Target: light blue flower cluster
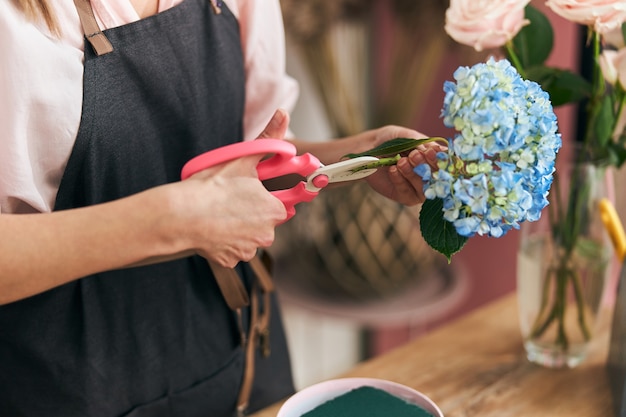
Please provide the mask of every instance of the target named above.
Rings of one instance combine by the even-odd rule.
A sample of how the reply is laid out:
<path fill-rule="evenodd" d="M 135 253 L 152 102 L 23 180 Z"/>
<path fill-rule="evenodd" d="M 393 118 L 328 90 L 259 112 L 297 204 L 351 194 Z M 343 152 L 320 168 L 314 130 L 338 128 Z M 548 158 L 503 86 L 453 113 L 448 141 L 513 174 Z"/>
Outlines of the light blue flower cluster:
<path fill-rule="evenodd" d="M 455 82 L 447 81 L 444 85 L 445 98 L 442 113 L 445 126 L 454 128 L 458 132 L 449 143 L 448 152 L 438 153 L 438 170 L 431 170 L 429 165 L 423 164 L 415 168 L 415 172 L 423 179 L 425 196 L 429 199 L 439 198 L 443 200 L 444 219 L 453 223 L 459 235 L 470 237 L 476 234 L 500 237 L 513 228 L 518 228 L 521 222 L 538 220 L 542 210 L 548 203 L 547 196 L 552 183 L 556 154 L 561 146 L 561 138 L 557 130 L 557 121 L 548 95 L 537 83 L 522 79 L 514 67 L 506 60 L 497 61 L 492 58 L 485 63 L 479 63 L 470 68 L 461 66 L 454 73 Z"/>

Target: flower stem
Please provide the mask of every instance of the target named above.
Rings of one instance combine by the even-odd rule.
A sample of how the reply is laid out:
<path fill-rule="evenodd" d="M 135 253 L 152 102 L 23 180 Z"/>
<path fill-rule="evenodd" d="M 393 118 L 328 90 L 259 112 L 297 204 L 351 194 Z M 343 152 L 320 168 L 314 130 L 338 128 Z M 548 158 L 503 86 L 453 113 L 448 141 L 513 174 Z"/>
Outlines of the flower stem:
<path fill-rule="evenodd" d="M 535 318 L 531 333 L 531 337 L 539 337 L 545 330 L 551 322 L 553 318 L 552 311 L 545 321 L 542 325 L 541 320 L 545 315 L 548 308 L 548 304 L 550 291 L 552 280 L 550 277 L 553 272 L 552 268 L 548 268 L 546 272 L 546 276 L 544 278 L 542 291 L 541 298 L 541 306 L 540 310 Z"/>
<path fill-rule="evenodd" d="M 599 57 L 601 49 L 601 42 L 600 35 L 590 28 L 590 37 L 592 44 L 592 71 L 591 78 L 592 88 L 591 95 L 587 104 L 587 117 L 585 133 L 583 141 L 588 152 L 593 151 L 592 146 L 595 138 L 596 120 L 599 114 L 601 106 L 601 102 L 606 90 L 606 84 L 601 70 L 599 64 Z"/>
<path fill-rule="evenodd" d="M 588 341 L 591 336 L 588 326 L 586 322 L 585 313 L 585 304 L 582 292 L 582 288 L 579 275 L 574 271 L 570 271 L 570 278 L 572 282 L 577 305 L 578 317 L 579 326 L 583 335 L 585 340 Z"/>
<path fill-rule="evenodd" d="M 520 59 L 516 53 L 511 40 L 506 42 L 505 47 L 507 53 L 514 67 L 515 67 L 522 78 L 526 78 L 526 74 L 523 66 Z"/>
<path fill-rule="evenodd" d="M 539 321 L 536 321 L 530 334 L 530 338 L 533 339 L 540 338 L 557 316 L 558 312 L 557 306 L 554 304 L 551 309 L 550 313 L 543 322 Z M 539 316 L 536 318 L 538 319 L 541 317 Z"/>
<path fill-rule="evenodd" d="M 565 352 L 569 347 L 569 342 L 565 327 L 565 316 L 567 307 L 566 292 L 569 273 L 565 265 L 561 265 L 558 269 L 557 276 L 557 290 L 555 298 L 555 306 L 557 309 L 558 326 L 556 342 L 557 346 L 560 346 Z"/>
<path fill-rule="evenodd" d="M 379 158 L 378 160 L 359 167 L 352 170 L 354 172 L 358 172 L 363 170 L 372 169 L 376 169 L 385 166 L 389 166 L 396 165 L 400 159 L 402 155 L 398 154 L 392 157 L 383 158 Z"/>
<path fill-rule="evenodd" d="M 542 294 L 541 309 L 537 316 L 529 337 L 532 339 L 540 338 L 556 319 L 557 323 L 557 334 L 555 343 L 565 352 L 569 347 L 569 341 L 565 326 L 565 316 L 567 308 L 566 294 L 567 292 L 567 286 L 571 272 L 567 266 L 567 261 L 561 259 L 557 268 L 550 268 L 546 273 L 544 284 L 544 293 Z M 545 315 L 548 305 L 548 295 L 551 282 L 554 281 L 554 293 L 549 315 Z"/>

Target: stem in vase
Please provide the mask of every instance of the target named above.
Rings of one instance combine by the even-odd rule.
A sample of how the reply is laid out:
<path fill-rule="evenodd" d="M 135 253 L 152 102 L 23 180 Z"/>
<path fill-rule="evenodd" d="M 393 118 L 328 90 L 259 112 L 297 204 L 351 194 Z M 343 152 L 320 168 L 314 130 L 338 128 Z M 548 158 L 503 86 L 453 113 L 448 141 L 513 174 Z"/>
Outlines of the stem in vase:
<path fill-rule="evenodd" d="M 585 340 L 589 340 L 591 336 L 584 313 L 585 309 L 581 283 L 579 275 L 568 266 L 569 260 L 571 253 L 569 252 L 560 259 L 558 268 L 549 268 L 546 272 L 542 293 L 541 307 L 533 325 L 529 338 L 540 338 L 555 320 L 557 320 L 557 334 L 555 343 L 565 351 L 569 348 L 569 340 L 565 325 L 565 316 L 567 308 L 567 287 L 571 281 L 576 300 L 578 323 Z M 550 298 L 549 294 L 554 281 L 555 292 L 549 314 L 546 315 Z"/>
<path fill-rule="evenodd" d="M 556 269 L 550 268 L 546 273 L 546 278 L 544 282 L 544 293 L 542 297 L 541 309 L 537 316 L 530 334 L 532 339 L 541 337 L 553 322 L 557 319 L 557 333 L 556 344 L 566 350 L 569 348 L 569 341 L 566 333 L 565 326 L 566 298 L 565 300 L 567 284 L 569 280 L 570 270 L 566 267 L 567 263 L 561 259 L 560 264 Z M 548 307 L 550 282 L 555 281 L 555 293 L 549 314 L 542 320 Z"/>
<path fill-rule="evenodd" d="M 584 311 L 584 300 L 582 292 L 582 288 L 579 275 L 574 272 L 575 271 L 570 271 L 577 306 L 578 314 L 578 320 L 579 326 L 584 336 L 585 340 L 589 340 L 591 336 L 588 326 L 586 322 Z"/>
<path fill-rule="evenodd" d="M 569 274 L 567 267 L 561 265 L 557 271 L 557 289 L 555 299 L 555 306 L 557 310 L 558 328 L 556 342 L 557 345 L 562 347 L 565 352 L 569 346 L 569 341 L 567 336 L 565 327 L 566 297 L 566 291 Z"/>

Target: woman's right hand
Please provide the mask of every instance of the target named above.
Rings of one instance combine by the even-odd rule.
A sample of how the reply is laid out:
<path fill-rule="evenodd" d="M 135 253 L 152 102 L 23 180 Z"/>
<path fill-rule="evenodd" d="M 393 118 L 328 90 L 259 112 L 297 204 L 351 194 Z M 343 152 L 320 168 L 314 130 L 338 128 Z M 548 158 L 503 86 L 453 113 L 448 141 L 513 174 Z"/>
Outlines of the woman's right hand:
<path fill-rule="evenodd" d="M 185 209 L 190 215 L 191 226 L 184 232 L 191 240 L 191 246 L 200 255 L 225 267 L 233 267 L 240 261 L 249 261 L 256 253 L 258 248 L 271 246 L 274 240 L 276 226 L 287 218 L 286 210 L 282 202 L 270 194 L 259 180 L 256 167 L 265 155 L 260 154 L 231 161 L 200 172 L 182 182 L 184 186 L 188 186 L 189 197 L 184 198 Z M 284 139 L 289 127 L 289 115 L 284 109 L 277 109 L 262 132 L 257 136 L 257 140 L 268 138 Z"/>
<path fill-rule="evenodd" d="M 256 253 L 258 248 L 270 246 L 274 242 L 275 227 L 286 219 L 287 215 L 283 203 L 269 192 L 258 178 L 256 166 L 264 155 L 256 155 L 237 159 L 202 171 L 179 183 L 180 201 L 176 203 L 178 213 L 184 219 L 181 237 L 188 240 L 186 244 L 200 255 L 222 266 L 233 267 L 240 261 L 249 261 Z"/>

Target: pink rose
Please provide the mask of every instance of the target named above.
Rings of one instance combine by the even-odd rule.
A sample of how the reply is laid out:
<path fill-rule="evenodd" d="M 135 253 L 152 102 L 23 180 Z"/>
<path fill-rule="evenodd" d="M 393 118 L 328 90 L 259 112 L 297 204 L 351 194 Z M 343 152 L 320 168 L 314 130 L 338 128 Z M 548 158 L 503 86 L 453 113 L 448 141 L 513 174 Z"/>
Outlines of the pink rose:
<path fill-rule="evenodd" d="M 603 39 L 606 44 L 612 46 L 616 48 L 621 48 L 625 46 L 624 38 L 620 25 L 618 27 L 603 34 Z"/>
<path fill-rule="evenodd" d="M 623 48 L 618 51 L 607 50 L 603 51 L 599 58 L 599 63 L 604 77 L 609 84 L 615 85 L 618 81 L 622 87 L 626 87 L 626 48 Z"/>
<path fill-rule="evenodd" d="M 485 49 L 501 47 L 515 36 L 529 21 L 524 18 L 524 8 L 531 0 L 450 0 L 450 5 L 446 12 L 445 31 L 457 42 L 474 47 L 477 52 Z"/>
<path fill-rule="evenodd" d="M 602 35 L 615 29 L 621 25 L 626 19 L 626 2 L 623 0 L 548 0 L 545 4 L 557 14 L 566 19 L 573 22 L 594 27 L 595 31 Z"/>
<path fill-rule="evenodd" d="M 618 51 L 610 50 L 605 50 L 599 57 L 599 64 L 603 75 L 607 82 L 613 85 L 619 83 L 622 87 L 626 86 L 626 48 L 622 48 Z M 617 121 L 613 135 L 614 139 L 618 140 L 622 133 L 625 133 L 626 123 L 626 111 L 622 111 Z"/>

